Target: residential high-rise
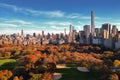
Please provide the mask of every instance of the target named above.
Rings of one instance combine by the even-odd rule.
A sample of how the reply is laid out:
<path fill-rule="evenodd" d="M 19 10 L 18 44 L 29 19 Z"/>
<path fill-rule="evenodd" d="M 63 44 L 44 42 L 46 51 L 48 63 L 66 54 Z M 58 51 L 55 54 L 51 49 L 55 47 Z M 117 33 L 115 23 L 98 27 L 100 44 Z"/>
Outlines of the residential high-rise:
<path fill-rule="evenodd" d="M 94 35 L 95 28 L 94 17 L 94 11 L 91 11 L 91 33 L 93 37 Z"/>
<path fill-rule="evenodd" d="M 42 31 L 42 37 L 44 37 L 44 31 Z"/>
<path fill-rule="evenodd" d="M 111 34 L 111 24 L 107 23 L 103 24 L 102 25 L 102 31 L 103 37 L 102 35 L 103 39 L 107 39 L 110 38 Z"/>
<path fill-rule="evenodd" d="M 111 24 L 107 23 L 103 24 L 102 25 L 102 30 L 107 30 L 110 36 L 111 32 Z"/>
<path fill-rule="evenodd" d="M 24 32 L 25 31 L 21 30 L 21 36 L 24 36 Z"/>
<path fill-rule="evenodd" d="M 70 29 L 68 41 L 70 44 L 73 40 L 73 34 L 72 25 L 70 25 Z"/>
<path fill-rule="evenodd" d="M 73 34 L 73 27 L 74 26 L 70 25 L 70 35 L 69 35 L 71 40 L 72 40 Z"/>
<path fill-rule="evenodd" d="M 76 27 L 72 26 L 72 32 L 74 32 L 75 28 Z"/>
<path fill-rule="evenodd" d="M 85 25 L 84 28 L 84 33 L 85 37 L 84 38 L 85 44 L 90 44 L 90 37 L 89 39 L 90 33 L 90 25 Z"/>
<path fill-rule="evenodd" d="M 90 32 L 90 25 L 85 25 L 84 27 L 85 37 L 88 38 L 89 38 Z"/>
<path fill-rule="evenodd" d="M 33 36 L 34 37 L 36 37 L 36 33 L 34 31 Z"/>
<path fill-rule="evenodd" d="M 72 25 L 70 23 L 70 32 L 71 34 L 73 30 L 72 29 Z"/>
<path fill-rule="evenodd" d="M 66 35 L 66 27 L 64 30 L 64 35 Z"/>
<path fill-rule="evenodd" d="M 104 29 L 102 33 L 102 38 L 105 39 L 109 39 L 109 31 L 105 29 Z"/>
<path fill-rule="evenodd" d="M 112 32 L 115 36 L 117 34 L 118 30 L 116 25 L 113 25 L 112 28 Z"/>
<path fill-rule="evenodd" d="M 95 28 L 95 33 L 97 38 L 100 37 L 100 32 L 101 34 L 100 28 Z"/>

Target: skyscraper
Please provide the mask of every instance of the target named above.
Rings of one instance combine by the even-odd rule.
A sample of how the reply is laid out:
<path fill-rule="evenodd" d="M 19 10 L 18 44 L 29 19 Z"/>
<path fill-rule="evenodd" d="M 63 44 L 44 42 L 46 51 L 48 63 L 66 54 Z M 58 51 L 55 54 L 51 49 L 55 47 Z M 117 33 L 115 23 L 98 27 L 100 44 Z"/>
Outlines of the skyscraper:
<path fill-rule="evenodd" d="M 44 31 L 42 31 L 42 37 L 44 37 Z"/>
<path fill-rule="evenodd" d="M 73 30 L 72 29 L 72 25 L 70 25 L 70 34 L 71 34 Z"/>
<path fill-rule="evenodd" d="M 102 25 L 102 30 L 107 30 L 109 33 L 110 36 L 111 32 L 111 24 L 107 23 L 103 24 Z"/>
<path fill-rule="evenodd" d="M 95 12 L 91 11 L 91 33 L 93 37 L 94 35 L 95 28 L 94 17 L 94 13 Z"/>
<path fill-rule="evenodd" d="M 70 25 L 70 33 L 69 33 L 72 40 L 73 32 L 73 27 L 74 26 Z"/>
<path fill-rule="evenodd" d="M 71 43 L 73 38 L 73 34 L 72 25 L 70 25 L 70 30 L 69 35 L 68 42 Z"/>
<path fill-rule="evenodd" d="M 101 28 L 95 28 L 95 31 L 96 37 L 100 37 L 100 32 L 101 34 L 100 29 Z"/>
<path fill-rule="evenodd" d="M 105 39 L 109 39 L 109 31 L 105 29 L 103 29 L 102 34 L 102 38 Z"/>
<path fill-rule="evenodd" d="M 25 31 L 21 30 L 21 36 L 24 36 L 24 32 Z"/>
<path fill-rule="evenodd" d="M 113 25 L 112 28 L 112 32 L 115 36 L 117 34 L 118 30 L 116 25 Z"/>
<path fill-rule="evenodd" d="M 34 37 L 36 37 L 36 33 L 34 31 L 33 36 Z"/>
<path fill-rule="evenodd" d="M 64 30 L 64 34 L 66 35 L 66 27 Z"/>
<path fill-rule="evenodd" d="M 103 24 L 102 25 L 102 31 L 104 35 L 102 36 L 106 35 L 108 40 L 109 36 L 110 38 L 111 32 L 111 24 L 107 23 Z M 104 38 L 104 37 L 103 36 L 103 38 Z"/>
<path fill-rule="evenodd" d="M 90 25 L 85 25 L 84 27 L 85 37 L 88 38 L 89 38 L 90 32 Z"/>
<path fill-rule="evenodd" d="M 84 28 L 84 35 L 85 35 L 84 39 L 85 43 L 84 41 L 85 44 L 90 44 L 90 38 L 89 40 L 90 32 L 90 25 L 85 25 Z"/>

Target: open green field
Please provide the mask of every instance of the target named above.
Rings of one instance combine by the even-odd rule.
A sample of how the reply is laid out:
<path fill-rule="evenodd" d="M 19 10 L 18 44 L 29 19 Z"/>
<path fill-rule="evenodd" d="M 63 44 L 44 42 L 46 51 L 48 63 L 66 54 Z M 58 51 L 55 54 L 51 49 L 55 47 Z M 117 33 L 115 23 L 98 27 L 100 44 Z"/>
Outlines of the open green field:
<path fill-rule="evenodd" d="M 76 67 L 72 67 L 70 68 L 60 68 L 56 70 L 56 72 L 61 73 L 62 73 L 62 78 L 59 80 L 96 80 L 92 75 L 91 76 L 89 72 L 82 72 L 78 71 Z"/>
<path fill-rule="evenodd" d="M 0 61 L 0 69 L 11 69 L 15 66 L 16 60 L 14 59 L 3 59 L 1 60 Z"/>
<path fill-rule="evenodd" d="M 16 62 L 16 60 L 14 59 L 4 59 L 0 60 L 0 66 L 6 63 L 11 62 Z"/>

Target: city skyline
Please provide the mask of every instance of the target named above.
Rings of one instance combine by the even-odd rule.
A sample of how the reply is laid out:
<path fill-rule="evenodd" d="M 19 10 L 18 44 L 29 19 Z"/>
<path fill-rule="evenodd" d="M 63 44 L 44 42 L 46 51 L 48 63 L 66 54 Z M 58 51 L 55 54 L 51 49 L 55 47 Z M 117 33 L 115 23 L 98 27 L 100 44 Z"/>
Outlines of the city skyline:
<path fill-rule="evenodd" d="M 69 25 L 72 24 L 75 28 L 77 31 L 82 30 L 84 25 L 90 25 L 91 23 L 91 11 L 93 10 L 95 14 L 95 27 L 101 28 L 100 27 L 105 23 L 109 23 L 113 25 L 117 25 L 118 29 L 120 30 L 119 26 L 120 26 L 119 12 L 118 10 L 120 7 L 118 3 L 120 2 L 118 0 L 114 1 L 114 0 L 109 1 L 109 5 L 106 5 L 108 1 L 109 0 L 107 0 L 103 2 L 103 0 L 95 2 L 95 0 L 87 1 L 86 0 L 84 1 L 79 0 L 75 1 L 64 0 L 58 1 L 53 0 L 49 1 L 45 0 L 36 0 L 36 2 L 32 0 L 30 1 L 26 1 L 22 0 L 20 1 L 16 0 L 10 1 L 12 0 L 1 0 L 0 3 L 0 12 L 1 10 L 0 17 L 0 34 L 17 33 L 21 33 L 19 32 L 23 29 L 26 33 L 32 33 L 37 32 L 35 33 L 40 33 L 44 30 L 47 34 L 47 32 L 54 33 L 64 33 L 64 29 L 66 28 L 66 31 L 68 34 L 69 30 Z M 115 5 L 116 6 L 111 6 L 111 5 Z M 112 9 L 115 8 L 114 10 Z"/>

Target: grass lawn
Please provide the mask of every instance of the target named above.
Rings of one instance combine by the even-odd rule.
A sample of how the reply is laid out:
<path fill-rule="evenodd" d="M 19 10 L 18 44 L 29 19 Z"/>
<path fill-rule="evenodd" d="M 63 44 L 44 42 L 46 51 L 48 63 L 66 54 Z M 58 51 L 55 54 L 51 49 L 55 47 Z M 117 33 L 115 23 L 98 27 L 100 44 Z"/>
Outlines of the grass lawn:
<path fill-rule="evenodd" d="M 14 59 L 3 59 L 1 60 L 0 61 L 0 69 L 11 69 L 15 66 L 16 60 Z"/>
<path fill-rule="evenodd" d="M 78 71 L 76 67 L 70 67 L 72 68 L 65 67 L 67 68 L 60 68 L 56 70 L 56 72 L 61 73 L 62 73 L 62 78 L 59 80 L 96 80 L 93 76 L 88 73 L 90 72 L 82 72 Z"/>

